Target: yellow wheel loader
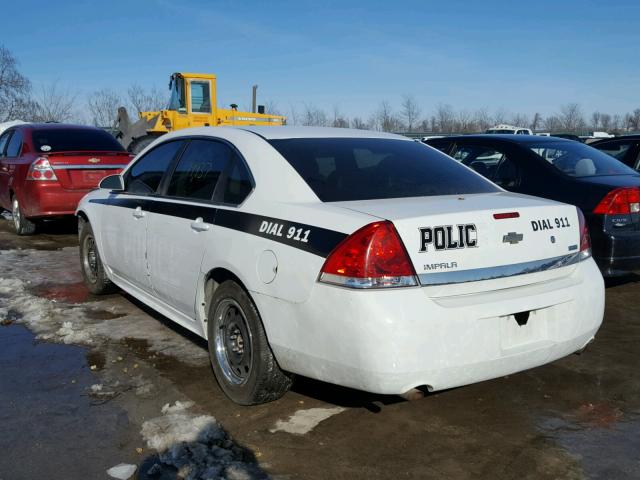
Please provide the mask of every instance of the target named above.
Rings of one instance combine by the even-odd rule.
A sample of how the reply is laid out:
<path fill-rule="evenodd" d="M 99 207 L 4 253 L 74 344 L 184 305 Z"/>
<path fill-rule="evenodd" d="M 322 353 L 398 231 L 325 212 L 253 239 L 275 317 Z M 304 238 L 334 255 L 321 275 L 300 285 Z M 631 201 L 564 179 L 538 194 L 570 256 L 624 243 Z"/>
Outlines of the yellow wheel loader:
<path fill-rule="evenodd" d="M 211 74 L 183 73 L 173 73 L 170 78 L 169 88 L 171 93 L 167 108 L 159 111 L 147 112 L 139 112 L 139 120 L 134 123 L 130 121 L 126 108 L 119 107 L 116 128 L 116 137 L 127 150 L 133 153 L 138 153 L 159 136 L 166 133 L 184 128 L 205 126 L 254 125 L 280 126 L 287 124 L 284 116 L 265 114 L 263 105 L 258 107 L 258 112 L 243 112 L 237 110 L 237 105 L 232 104 L 230 109 L 217 108 L 216 97 L 216 76 Z M 254 86 L 253 108 L 255 111 L 255 90 Z"/>

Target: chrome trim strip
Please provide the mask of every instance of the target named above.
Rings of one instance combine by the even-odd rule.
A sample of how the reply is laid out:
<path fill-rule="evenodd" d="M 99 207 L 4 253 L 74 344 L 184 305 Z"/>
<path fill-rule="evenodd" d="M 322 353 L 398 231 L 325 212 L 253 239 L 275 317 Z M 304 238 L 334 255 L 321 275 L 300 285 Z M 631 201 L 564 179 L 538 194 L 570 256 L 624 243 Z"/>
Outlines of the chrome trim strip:
<path fill-rule="evenodd" d="M 568 255 L 533 261 L 501 266 L 446 272 L 430 273 L 423 273 L 419 275 L 419 279 L 421 286 L 431 286 L 453 284 L 495 279 L 550 270 L 575 264 L 588 257 L 582 252 L 577 252 Z"/>
<path fill-rule="evenodd" d="M 104 164 L 84 165 L 86 164 L 72 165 L 64 164 L 62 165 L 51 165 L 51 168 L 55 170 L 68 170 L 72 169 L 76 170 L 93 169 L 99 169 L 103 170 L 110 169 L 124 169 L 128 164 Z"/>

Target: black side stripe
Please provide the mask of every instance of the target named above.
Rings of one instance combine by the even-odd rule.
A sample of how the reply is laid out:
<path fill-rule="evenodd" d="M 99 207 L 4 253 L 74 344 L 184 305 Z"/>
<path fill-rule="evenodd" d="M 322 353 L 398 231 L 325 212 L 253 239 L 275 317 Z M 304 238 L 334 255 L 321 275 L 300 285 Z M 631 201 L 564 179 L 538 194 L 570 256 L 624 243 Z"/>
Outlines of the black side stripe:
<path fill-rule="evenodd" d="M 192 220 L 202 216 L 204 222 L 265 238 L 274 241 L 326 258 L 332 250 L 345 238 L 348 234 L 307 224 L 276 218 L 210 206 L 191 205 L 151 199 L 135 199 L 113 196 L 106 199 L 90 199 L 91 203 L 134 209 L 140 207 L 143 211 Z"/>

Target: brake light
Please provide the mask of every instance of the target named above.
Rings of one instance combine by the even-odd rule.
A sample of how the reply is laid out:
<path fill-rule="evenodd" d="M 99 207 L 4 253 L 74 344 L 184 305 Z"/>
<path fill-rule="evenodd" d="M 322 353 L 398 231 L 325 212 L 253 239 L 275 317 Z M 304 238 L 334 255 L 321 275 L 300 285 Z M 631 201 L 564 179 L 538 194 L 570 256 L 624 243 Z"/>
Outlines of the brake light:
<path fill-rule="evenodd" d="M 418 285 L 416 274 L 401 240 L 393 224 L 387 220 L 366 225 L 342 241 L 331 253 L 327 258 L 321 270 L 319 278 L 320 282 L 355 288 L 405 287 Z"/>
<path fill-rule="evenodd" d="M 609 192 L 596 207 L 593 212 L 594 214 L 611 215 L 627 214 L 640 212 L 640 188 L 632 187 L 614 189 Z"/>
<path fill-rule="evenodd" d="M 584 215 L 578 207 L 577 210 L 578 218 L 579 222 L 580 244 L 580 253 L 581 259 L 586 259 L 591 257 L 591 244 L 590 237 L 587 224 Z"/>
<path fill-rule="evenodd" d="M 53 169 L 50 164 L 49 160 L 45 157 L 38 157 L 30 166 L 27 176 L 27 180 L 43 181 L 57 181 L 56 175 Z"/>

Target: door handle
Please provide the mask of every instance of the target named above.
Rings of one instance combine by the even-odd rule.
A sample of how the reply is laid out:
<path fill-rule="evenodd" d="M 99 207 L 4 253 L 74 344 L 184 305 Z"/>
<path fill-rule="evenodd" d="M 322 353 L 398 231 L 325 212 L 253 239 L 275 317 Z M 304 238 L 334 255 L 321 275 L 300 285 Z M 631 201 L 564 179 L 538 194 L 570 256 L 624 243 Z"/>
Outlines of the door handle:
<path fill-rule="evenodd" d="M 134 217 L 139 219 L 144 217 L 146 214 L 141 208 L 139 205 L 132 213 Z"/>
<path fill-rule="evenodd" d="M 204 222 L 202 217 L 198 217 L 195 221 L 191 223 L 191 229 L 192 229 L 198 232 L 205 231 L 209 230 L 211 226 L 210 224 Z"/>

